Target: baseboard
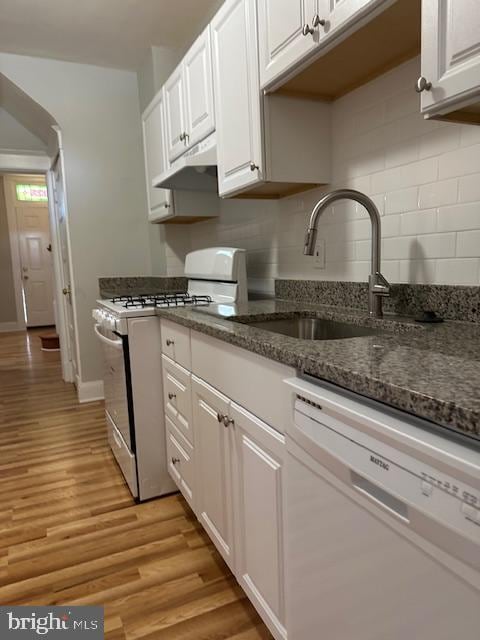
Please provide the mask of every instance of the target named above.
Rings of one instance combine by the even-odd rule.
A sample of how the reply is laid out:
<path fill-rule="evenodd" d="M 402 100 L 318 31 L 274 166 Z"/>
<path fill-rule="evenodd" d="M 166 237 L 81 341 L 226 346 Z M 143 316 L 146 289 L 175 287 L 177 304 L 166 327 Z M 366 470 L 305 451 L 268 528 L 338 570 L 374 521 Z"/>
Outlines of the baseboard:
<path fill-rule="evenodd" d="M 0 323 L 0 333 L 3 332 L 16 332 L 25 330 L 25 327 L 20 326 L 19 323 L 15 322 L 2 322 L 4 323 Z"/>
<path fill-rule="evenodd" d="M 76 384 L 77 392 L 79 403 L 85 403 L 92 402 L 104 399 L 104 385 L 103 380 L 98 380 L 86 382 L 81 382 L 77 375 Z"/>

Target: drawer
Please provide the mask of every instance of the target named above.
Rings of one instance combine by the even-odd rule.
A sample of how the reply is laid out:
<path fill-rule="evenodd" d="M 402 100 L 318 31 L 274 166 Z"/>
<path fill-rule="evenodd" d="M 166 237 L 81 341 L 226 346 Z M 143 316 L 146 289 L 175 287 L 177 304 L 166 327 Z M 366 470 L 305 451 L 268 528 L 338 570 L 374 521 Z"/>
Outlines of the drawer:
<path fill-rule="evenodd" d="M 195 501 L 194 482 L 195 478 L 194 459 L 194 450 L 190 443 L 185 439 L 170 419 L 166 415 L 167 458 L 168 468 L 170 475 L 192 509 L 195 510 Z"/>
<path fill-rule="evenodd" d="M 190 371 L 191 365 L 190 329 L 161 318 L 162 352 L 174 361 Z"/>
<path fill-rule="evenodd" d="M 165 412 L 188 441 L 193 445 L 192 412 L 191 383 L 191 376 L 190 372 L 172 361 L 164 355 L 162 355 L 163 375 L 163 387 Z"/>
<path fill-rule="evenodd" d="M 116 427 L 107 411 L 106 415 L 108 430 L 108 438 L 110 446 L 120 468 L 134 498 L 138 498 L 138 490 L 136 466 L 136 457 L 131 453 L 120 432 Z"/>

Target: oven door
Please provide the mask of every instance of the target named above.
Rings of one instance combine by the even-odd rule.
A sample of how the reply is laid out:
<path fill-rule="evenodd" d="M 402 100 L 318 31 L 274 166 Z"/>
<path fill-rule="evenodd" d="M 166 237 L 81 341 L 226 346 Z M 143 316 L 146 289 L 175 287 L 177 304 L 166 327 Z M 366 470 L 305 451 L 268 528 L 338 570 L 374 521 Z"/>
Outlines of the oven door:
<path fill-rule="evenodd" d="M 94 328 L 97 336 L 103 345 L 104 357 L 104 382 L 105 408 L 124 440 L 130 451 L 134 451 L 131 434 L 129 410 L 127 376 L 125 362 L 124 339 L 113 332 L 105 330 L 97 324 Z"/>

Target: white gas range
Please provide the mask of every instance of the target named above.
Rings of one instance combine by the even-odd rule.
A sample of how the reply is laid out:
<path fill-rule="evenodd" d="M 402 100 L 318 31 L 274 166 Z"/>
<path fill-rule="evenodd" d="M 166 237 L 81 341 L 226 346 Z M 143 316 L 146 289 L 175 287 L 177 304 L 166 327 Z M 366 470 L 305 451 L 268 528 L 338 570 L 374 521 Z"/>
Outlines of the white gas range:
<path fill-rule="evenodd" d="M 167 470 L 161 363 L 161 334 L 158 309 L 191 306 L 205 307 L 212 303 L 236 303 L 247 299 L 247 289 L 245 251 L 237 248 L 219 247 L 192 252 L 186 256 L 185 274 L 188 279 L 188 292 L 121 296 L 105 300 L 98 300 L 92 315 L 95 321 L 94 331 L 103 347 L 105 368 L 104 373 L 105 405 L 110 445 L 134 498 L 141 501 L 169 493 L 176 490 Z"/>

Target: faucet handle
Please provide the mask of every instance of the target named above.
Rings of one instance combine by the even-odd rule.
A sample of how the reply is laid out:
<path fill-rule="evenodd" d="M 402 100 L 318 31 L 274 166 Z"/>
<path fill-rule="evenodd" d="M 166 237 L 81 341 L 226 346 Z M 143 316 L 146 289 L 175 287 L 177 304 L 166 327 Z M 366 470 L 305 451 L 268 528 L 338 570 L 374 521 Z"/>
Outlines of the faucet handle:
<path fill-rule="evenodd" d="M 380 272 L 376 272 L 371 278 L 371 290 L 374 295 L 386 297 L 390 295 L 390 284 L 386 279 Z"/>

